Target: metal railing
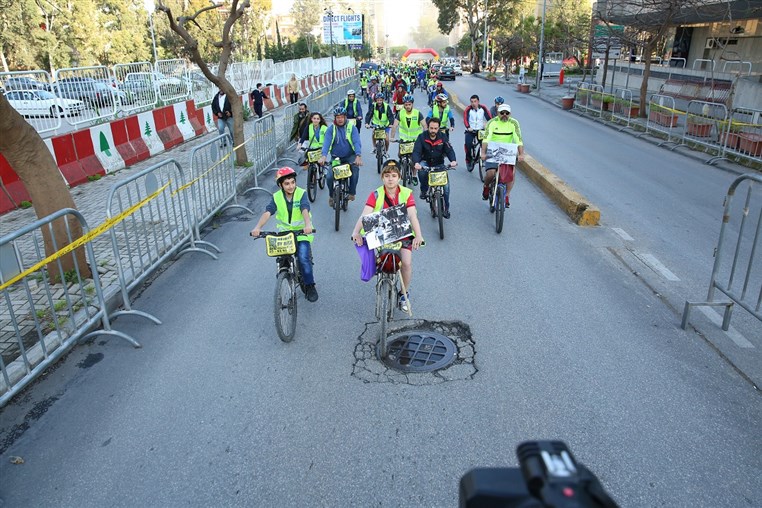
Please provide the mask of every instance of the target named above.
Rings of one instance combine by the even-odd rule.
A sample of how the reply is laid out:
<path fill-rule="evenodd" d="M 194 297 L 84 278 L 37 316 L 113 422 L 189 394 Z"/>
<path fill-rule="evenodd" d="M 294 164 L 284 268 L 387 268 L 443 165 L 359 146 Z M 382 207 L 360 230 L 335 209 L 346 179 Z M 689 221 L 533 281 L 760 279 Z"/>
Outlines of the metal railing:
<path fill-rule="evenodd" d="M 3 349 L 0 359 L 0 406 L 3 405 L 80 340 L 99 335 L 117 336 L 138 347 L 137 341 L 127 334 L 112 329 L 107 311 L 98 271 L 98 266 L 92 244 L 88 241 L 82 247 L 86 255 L 79 259 L 78 250 L 71 253 L 59 252 L 60 247 L 69 244 L 82 233 L 88 235 L 89 228 L 83 216 L 74 209 L 62 209 L 19 230 L 0 239 L 0 281 L 5 305 L 1 310 L 3 324 L 0 339 Z M 71 258 L 74 267 L 65 273 L 63 260 L 66 256 Z M 50 248 L 55 254 L 47 255 L 46 247 Z M 89 332 L 100 324 L 102 328 Z"/>
<path fill-rule="evenodd" d="M 670 96 L 655 94 L 650 97 L 648 107 L 648 119 L 646 125 L 646 132 L 655 132 L 666 136 L 666 140 L 659 144 L 660 146 L 669 143 L 676 143 L 679 136 L 675 130 L 678 124 L 679 116 L 682 112 L 675 109 L 675 99 Z"/>
<path fill-rule="evenodd" d="M 713 268 L 706 300 L 702 302 L 694 302 L 686 301 L 681 324 L 682 328 L 686 328 L 692 308 L 698 306 L 725 306 L 722 328 L 725 332 L 729 329 L 733 306 L 737 305 L 748 311 L 751 315 L 762 321 L 762 246 L 762 176 L 747 174 L 737 178 L 730 186 L 725 199 L 723 217 L 718 241 L 715 248 Z M 739 190 L 743 191 L 745 185 L 745 199 L 742 205 L 735 203 L 733 199 Z M 717 290 L 728 299 L 716 300 Z"/>
<path fill-rule="evenodd" d="M 633 117 L 637 117 L 639 110 L 639 106 L 633 99 L 633 91 L 625 88 L 616 88 L 613 94 L 614 100 L 612 104 L 612 119 L 618 119 L 625 123 L 625 127 L 629 127 Z"/>
<path fill-rule="evenodd" d="M 32 71 L 0 72 L 0 80 L 4 85 L 6 98 L 10 103 L 35 129 L 40 134 L 57 131 L 61 126 L 63 118 L 83 115 L 85 108 L 84 102 L 63 99 L 54 95 L 51 91 L 51 81 L 50 76 L 46 71 Z"/>
<path fill-rule="evenodd" d="M 681 145 L 685 145 L 688 141 L 692 143 L 714 148 L 721 152 L 722 148 L 719 131 L 722 125 L 728 124 L 728 112 L 727 108 L 724 104 L 697 100 L 689 101 L 686 111 L 685 123 Z"/>
<path fill-rule="evenodd" d="M 720 132 L 721 142 L 724 149 L 723 155 L 731 154 L 748 160 L 762 163 L 762 110 L 749 108 L 733 108 L 728 122 L 720 125 Z"/>

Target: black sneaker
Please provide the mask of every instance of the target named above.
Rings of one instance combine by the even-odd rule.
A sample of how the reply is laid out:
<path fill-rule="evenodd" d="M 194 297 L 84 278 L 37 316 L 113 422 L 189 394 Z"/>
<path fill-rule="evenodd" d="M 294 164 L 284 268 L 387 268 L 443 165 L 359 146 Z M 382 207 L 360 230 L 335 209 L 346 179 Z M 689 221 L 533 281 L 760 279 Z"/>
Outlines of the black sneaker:
<path fill-rule="evenodd" d="M 443 216 L 445 219 L 449 219 L 450 218 L 450 214 L 449 210 L 447 210 L 443 212 Z"/>
<path fill-rule="evenodd" d="M 311 284 L 306 286 L 306 299 L 310 302 L 316 302 L 318 299 L 318 294 L 316 288 L 314 284 Z"/>
<path fill-rule="evenodd" d="M 426 193 L 422 193 L 419 195 L 419 199 L 424 200 L 426 200 L 427 196 L 427 194 Z"/>

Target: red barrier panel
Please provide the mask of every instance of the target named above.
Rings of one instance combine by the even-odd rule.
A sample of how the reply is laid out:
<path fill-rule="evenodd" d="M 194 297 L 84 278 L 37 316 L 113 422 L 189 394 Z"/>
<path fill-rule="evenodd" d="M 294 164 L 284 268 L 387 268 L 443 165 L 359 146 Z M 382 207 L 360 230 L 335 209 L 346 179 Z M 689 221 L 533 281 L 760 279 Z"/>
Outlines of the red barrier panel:
<path fill-rule="evenodd" d="M 153 111 L 154 118 L 156 127 L 156 131 L 166 150 L 178 145 L 184 141 L 182 134 L 176 124 L 176 120 L 174 114 L 174 108 L 170 105 Z"/>
<path fill-rule="evenodd" d="M 91 134 L 89 129 L 72 132 L 72 136 L 77 158 L 85 174 L 89 176 L 96 175 L 104 176 L 106 172 L 101 162 L 96 156 Z"/>
<path fill-rule="evenodd" d="M 194 130 L 196 136 L 199 136 L 205 133 L 205 123 L 203 117 L 203 109 L 198 111 L 195 107 L 195 102 L 192 100 L 186 100 L 186 109 L 188 113 L 188 118 Z"/>
<path fill-rule="evenodd" d="M 21 201 L 30 201 L 31 199 L 25 187 L 16 173 L 1 153 L 0 156 L 0 181 L 2 181 L 2 193 L 0 193 L 0 214 L 15 208 Z"/>
<path fill-rule="evenodd" d="M 149 150 L 141 134 L 140 122 L 137 115 L 125 118 L 125 124 L 129 142 L 135 153 L 139 161 L 148 159 L 151 155 Z"/>
<path fill-rule="evenodd" d="M 112 135 L 116 149 L 124 161 L 126 167 L 136 163 L 140 160 L 137 155 L 134 148 L 129 141 L 125 120 L 117 120 L 110 122 L 110 126 Z"/>
<path fill-rule="evenodd" d="M 52 138 L 51 142 L 58 165 L 59 169 L 68 185 L 74 187 L 88 181 L 85 173 L 78 159 L 73 137 L 71 133 Z M 89 137 L 89 130 L 85 131 Z"/>
<path fill-rule="evenodd" d="M 307 89 L 307 84 L 305 79 L 301 79 L 303 80 L 300 80 L 301 100 L 305 99 L 309 94 L 309 93 Z"/>
<path fill-rule="evenodd" d="M 315 92 L 314 76 L 310 75 L 307 82 L 309 95 Z"/>
<path fill-rule="evenodd" d="M 277 85 L 273 85 L 274 93 L 274 98 L 277 102 L 277 107 L 279 107 L 284 106 L 285 102 L 283 98 L 283 93 L 279 86 Z"/>

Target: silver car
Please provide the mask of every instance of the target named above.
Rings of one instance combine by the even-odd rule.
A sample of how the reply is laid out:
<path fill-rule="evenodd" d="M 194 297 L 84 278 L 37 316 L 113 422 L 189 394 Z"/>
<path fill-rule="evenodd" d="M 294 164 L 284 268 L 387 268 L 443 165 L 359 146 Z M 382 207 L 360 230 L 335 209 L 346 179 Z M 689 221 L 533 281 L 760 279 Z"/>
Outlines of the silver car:
<path fill-rule="evenodd" d="M 85 105 L 83 101 L 56 97 L 56 96 L 50 92 L 43 90 L 13 90 L 6 93 L 6 98 L 14 109 L 22 115 L 27 117 L 38 116 L 49 116 L 53 117 L 78 115 L 85 109 Z"/>

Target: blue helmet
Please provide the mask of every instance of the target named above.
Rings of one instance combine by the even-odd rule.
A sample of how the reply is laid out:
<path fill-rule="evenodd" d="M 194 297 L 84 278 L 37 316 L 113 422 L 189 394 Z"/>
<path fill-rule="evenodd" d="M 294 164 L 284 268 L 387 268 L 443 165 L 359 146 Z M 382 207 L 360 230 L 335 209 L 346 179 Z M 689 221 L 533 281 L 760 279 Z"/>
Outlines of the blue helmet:
<path fill-rule="evenodd" d="M 333 110 L 334 117 L 335 116 L 345 115 L 346 117 L 347 112 L 345 108 L 341 106 L 337 107 Z"/>
<path fill-rule="evenodd" d="M 409 94 L 408 94 L 403 97 L 403 103 L 414 103 L 414 99 L 413 95 Z"/>
<path fill-rule="evenodd" d="M 380 93 L 376 93 L 374 97 L 374 100 L 376 100 L 380 99 L 385 100 L 385 96 L 383 93 L 379 92 Z"/>
<path fill-rule="evenodd" d="M 503 104 L 505 101 L 503 97 L 501 96 L 496 96 L 494 100 L 495 104 L 498 105 Z"/>

